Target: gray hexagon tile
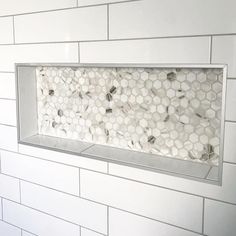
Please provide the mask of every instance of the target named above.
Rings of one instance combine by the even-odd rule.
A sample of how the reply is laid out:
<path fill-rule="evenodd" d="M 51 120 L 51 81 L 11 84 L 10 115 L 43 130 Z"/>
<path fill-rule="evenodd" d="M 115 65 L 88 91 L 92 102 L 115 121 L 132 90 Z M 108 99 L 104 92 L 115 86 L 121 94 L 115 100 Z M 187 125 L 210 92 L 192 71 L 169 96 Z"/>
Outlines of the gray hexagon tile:
<path fill-rule="evenodd" d="M 222 93 L 222 81 L 223 73 L 221 69 L 171 69 L 149 68 L 89 68 L 49 67 L 38 67 L 36 71 L 37 79 L 38 119 L 39 134 L 47 135 L 95 143 L 176 158 L 201 162 L 217 165 L 219 156 L 221 107 Z"/>

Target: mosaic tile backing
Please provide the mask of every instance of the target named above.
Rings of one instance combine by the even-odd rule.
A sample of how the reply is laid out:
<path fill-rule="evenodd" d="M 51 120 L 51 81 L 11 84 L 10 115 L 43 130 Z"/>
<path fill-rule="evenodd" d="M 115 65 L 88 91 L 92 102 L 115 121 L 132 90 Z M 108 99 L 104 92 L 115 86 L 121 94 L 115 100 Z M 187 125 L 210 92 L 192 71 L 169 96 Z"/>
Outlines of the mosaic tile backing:
<path fill-rule="evenodd" d="M 222 96 L 222 83 L 223 73 L 222 69 L 171 69 L 149 68 L 99 68 L 37 67 L 36 72 L 37 83 L 38 129 L 39 134 L 78 140 L 111 146 L 187 160 L 202 162 L 217 165 L 219 157 L 220 127 Z"/>

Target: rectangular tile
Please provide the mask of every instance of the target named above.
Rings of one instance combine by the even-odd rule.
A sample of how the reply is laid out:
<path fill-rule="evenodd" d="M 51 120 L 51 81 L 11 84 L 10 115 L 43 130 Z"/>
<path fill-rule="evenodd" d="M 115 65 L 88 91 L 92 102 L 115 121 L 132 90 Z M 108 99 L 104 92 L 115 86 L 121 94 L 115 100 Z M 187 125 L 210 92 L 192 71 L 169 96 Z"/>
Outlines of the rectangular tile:
<path fill-rule="evenodd" d="M 5 72 L 10 72 L 8 71 L 14 72 L 14 67 L 15 63 L 24 63 L 28 62 L 31 63 L 35 62 L 62 63 L 78 63 L 78 43 L 57 43 L 55 44 L 42 44 L 20 45 L 0 45 L 0 71 Z"/>
<path fill-rule="evenodd" d="M 236 231 L 236 226 L 235 222 L 236 216 L 236 207 L 235 205 L 227 204 L 220 202 L 215 201 L 206 199 L 205 204 L 205 216 L 204 220 L 205 222 L 205 226 L 204 233 L 208 235 L 220 236 L 225 235 L 230 236 L 234 236 Z"/>
<path fill-rule="evenodd" d="M 146 235 L 151 236 L 170 236 L 168 235 L 175 236 L 200 236 L 199 234 L 193 233 L 176 227 L 161 223 L 157 221 L 152 220 L 132 214 L 111 208 L 109 211 L 109 218 L 110 216 L 109 225 L 109 235 L 112 236 L 129 236 L 133 235 L 138 236 L 142 236 Z"/>
<path fill-rule="evenodd" d="M 202 205 L 203 203 L 202 198 L 164 189 L 143 184 L 107 175 L 84 170 L 81 170 L 81 196 L 86 198 L 135 213 L 155 219 L 196 231 L 201 231 L 202 215 Z M 191 214 L 191 220 L 189 217 Z"/>
<path fill-rule="evenodd" d="M 29 208 L 16 203 L 5 200 L 3 200 L 4 216 L 4 221 L 8 222 L 21 228 L 31 232 L 37 235 L 52 236 L 52 235 L 61 236 L 69 235 L 72 236 L 79 236 L 79 227 L 73 224 L 67 222 L 48 215 Z"/>
<path fill-rule="evenodd" d="M 60 152 L 53 151 L 45 149 L 39 148 L 34 147 L 20 144 L 19 147 L 19 152 L 23 154 L 34 156 L 42 158 L 46 160 L 49 160 L 61 163 L 84 168 L 106 173 L 107 171 L 107 163 L 105 162 L 92 159 L 80 156 L 67 154 Z"/>
<path fill-rule="evenodd" d="M 230 162 L 236 163 L 236 148 L 235 144 L 236 136 L 236 123 L 228 122 L 226 122 L 225 125 L 225 130 L 224 147 L 224 160 Z M 235 104 L 236 106 L 236 103 Z M 235 108 L 234 109 L 235 111 Z"/>
<path fill-rule="evenodd" d="M 9 44 L 13 43 L 13 17 L 3 17 L 5 18 L 0 18 L 0 32 L 1 30 L 0 44 Z"/>
<path fill-rule="evenodd" d="M 107 38 L 107 6 L 97 6 L 95 7 L 90 7 L 59 11 L 50 12 L 33 14 L 17 16 L 15 18 L 15 39 L 17 43 L 36 42 L 47 42 L 70 41 L 99 40 Z M 43 28 L 43 34 L 40 29 Z"/>
<path fill-rule="evenodd" d="M 39 186 L 24 182 L 21 183 L 22 197 L 22 203 L 26 205 L 31 207 L 56 216 L 60 218 L 64 219 L 82 226 L 87 227 L 99 232 L 106 234 L 107 228 L 107 207 L 102 205 L 85 200 L 80 198 L 65 194 Z M 31 197 L 34 196 L 34 198 Z"/>
<path fill-rule="evenodd" d="M 102 236 L 104 235 L 95 232 L 81 227 L 81 236 Z"/>
<path fill-rule="evenodd" d="M 236 77 L 236 60 L 235 56 L 236 50 L 236 36 L 214 36 L 212 42 L 212 63 L 223 63 L 228 65 L 228 77 Z"/>
<path fill-rule="evenodd" d="M 156 0 L 151 0 L 149 1 L 140 1 L 123 4 L 115 4 L 110 6 L 110 38 L 114 39 L 117 38 L 128 38 L 161 37 L 166 36 L 201 35 L 235 33 L 236 29 L 235 14 L 234 10 L 236 5 L 234 0 L 220 1 L 208 0 L 203 4 L 197 0 L 190 1 L 186 0 L 179 0 L 177 3 L 170 0 L 166 1 Z M 224 13 L 224 17 L 222 20 L 219 16 Z"/>
<path fill-rule="evenodd" d="M 9 152 L 3 151 L 1 155 L 1 168 L 3 173 L 43 185 L 66 192 L 76 195 L 80 194 L 79 193 L 79 170 L 76 168 L 63 165 L 27 156 Z"/>
<path fill-rule="evenodd" d="M 222 186 L 214 185 L 186 179 L 149 171 L 144 170 L 136 168 L 133 168 L 125 166 L 113 164 L 109 164 L 109 172 L 110 174 L 147 183 L 154 185 L 179 191 L 198 195 L 220 200 L 228 202 L 236 203 L 236 188 L 232 187 L 236 185 L 236 165 L 228 164 L 224 163 L 223 168 Z"/>
<path fill-rule="evenodd" d="M 236 109 L 235 111 L 236 103 L 236 98 L 235 94 L 236 90 L 236 79 L 234 80 L 235 79 L 229 80 L 228 78 L 227 82 L 227 86 L 226 101 L 226 120 L 235 121 L 236 121 Z"/>
<path fill-rule="evenodd" d="M 0 196 L 1 196 L 8 199 L 13 200 L 17 202 L 21 201 L 20 200 L 20 193 L 19 180 L 15 178 L 10 177 L 2 174 L 0 174 Z"/>
<path fill-rule="evenodd" d="M 17 151 L 17 131 L 15 127 L 6 126 L 4 125 L 0 125 L 0 148 L 13 151 Z"/>
<path fill-rule="evenodd" d="M 0 124 L 4 124 L 9 125 L 16 126 L 16 102 L 12 100 L 8 100 L 0 99 Z"/>
<path fill-rule="evenodd" d="M 14 99 L 16 98 L 15 89 L 15 74 L 13 73 L 0 73 L 0 98 Z"/>
<path fill-rule="evenodd" d="M 76 5 L 76 0 L 59 0 L 55 1 L 41 0 L 33 0 L 35 1 L 29 0 L 20 0 L 22 1 L 14 0 L 11 0 L 7 1 L 1 2 L 0 7 L 0 15 L 12 15 L 26 13 L 38 11 L 42 11 L 49 10 L 64 8 L 75 7 Z"/>
<path fill-rule="evenodd" d="M 81 62 L 86 63 L 209 63 L 210 58 L 209 55 L 209 46 L 210 42 L 209 37 L 200 37 L 198 38 L 173 38 L 161 39 L 139 40 L 110 41 L 102 42 L 85 42 L 80 44 L 80 56 Z"/>
<path fill-rule="evenodd" d="M 105 4 L 120 2 L 118 3 L 122 2 L 130 1 L 128 0 L 78 0 L 78 6 L 86 6 L 100 4 Z"/>
<path fill-rule="evenodd" d="M 2 221 L 0 221 L 0 235 L 5 236 L 3 235 L 8 236 L 21 236 L 21 230 L 18 228 L 6 223 Z"/>

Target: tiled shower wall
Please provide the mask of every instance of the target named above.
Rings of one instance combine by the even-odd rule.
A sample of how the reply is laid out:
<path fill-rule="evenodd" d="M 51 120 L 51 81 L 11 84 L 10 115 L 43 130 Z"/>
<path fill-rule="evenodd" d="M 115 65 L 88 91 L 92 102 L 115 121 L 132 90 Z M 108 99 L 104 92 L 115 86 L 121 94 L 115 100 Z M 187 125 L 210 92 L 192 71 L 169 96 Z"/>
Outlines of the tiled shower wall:
<path fill-rule="evenodd" d="M 99 236 L 103 235 L 116 236 L 195 236 L 199 235 L 218 236 L 234 236 L 236 231 L 236 108 L 236 25 L 235 0 L 217 1 L 213 0 L 197 1 L 181 0 L 177 1 L 143 0 L 138 1 L 112 0 L 60 0 L 56 1 L 40 0 L 10 0 L 6 1 L 0 0 L 0 7 L 0 152 L 1 157 L 0 180 L 0 236 L 28 236 L 32 235 L 53 236 Z M 228 71 L 224 162 L 222 186 L 217 186 L 104 162 L 16 144 L 16 124 L 14 70 L 14 62 L 131 63 L 226 63 L 229 67 Z"/>

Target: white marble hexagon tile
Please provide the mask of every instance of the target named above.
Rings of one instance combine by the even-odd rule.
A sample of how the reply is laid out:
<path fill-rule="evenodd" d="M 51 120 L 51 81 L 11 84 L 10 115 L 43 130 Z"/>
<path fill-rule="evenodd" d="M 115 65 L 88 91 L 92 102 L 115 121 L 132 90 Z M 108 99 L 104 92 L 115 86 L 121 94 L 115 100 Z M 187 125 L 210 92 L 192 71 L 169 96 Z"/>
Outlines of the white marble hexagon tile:
<path fill-rule="evenodd" d="M 141 68 L 86 68 L 52 67 L 38 67 L 36 70 L 37 78 L 38 124 L 40 134 L 72 139 L 107 145 L 171 157 L 210 163 L 210 164 L 218 165 L 220 130 L 222 87 L 222 81 L 223 73 L 221 69 L 163 69 Z"/>

